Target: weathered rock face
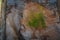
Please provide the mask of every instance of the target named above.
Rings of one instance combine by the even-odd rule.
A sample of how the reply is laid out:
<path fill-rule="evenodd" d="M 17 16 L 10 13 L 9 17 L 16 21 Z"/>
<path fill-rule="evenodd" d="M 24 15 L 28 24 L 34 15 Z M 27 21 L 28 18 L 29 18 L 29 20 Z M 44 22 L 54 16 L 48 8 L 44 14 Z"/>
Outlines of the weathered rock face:
<path fill-rule="evenodd" d="M 20 0 L 15 0 L 17 1 L 12 0 L 8 0 L 7 3 L 8 9 L 7 7 L 7 12 L 6 25 L 6 32 L 7 40 L 17 40 L 17 36 L 18 34 L 19 36 L 19 33 L 18 32 L 21 27 L 19 26 L 21 26 L 20 23 L 21 15 L 23 11 L 24 5 L 24 1 Z M 14 4 L 15 5 L 17 5 L 17 7 L 15 8 Z M 14 6 L 14 7 L 11 7 L 11 5 Z M 16 36 L 16 31 L 17 33 L 17 34 Z M 11 1 L 12 1 L 12 2 L 11 3 Z M 22 26 L 22 28 L 23 28 L 23 27 Z"/>
<path fill-rule="evenodd" d="M 40 39 L 40 37 L 41 35 L 45 34 L 45 33 L 50 36 L 50 35 L 53 35 L 53 31 L 55 31 L 55 29 L 53 28 L 53 26 L 55 23 L 56 22 L 56 17 L 52 15 L 52 11 L 36 3 L 33 3 L 31 2 L 31 3 L 25 5 L 25 8 L 23 13 L 23 19 L 22 20 L 23 20 L 22 23 L 25 26 L 26 29 L 24 30 L 24 32 L 22 33 L 23 34 L 23 37 L 25 35 L 25 37 L 27 37 L 27 38 L 30 37 L 31 40 L 31 38 L 34 39 L 34 38 Z M 32 9 L 34 12 L 37 13 L 37 12 L 41 12 L 41 10 L 39 10 L 39 7 L 41 8 L 45 19 L 45 22 L 47 27 L 45 29 L 38 29 L 36 30 L 34 28 L 32 29 L 30 27 L 26 25 L 27 21 L 29 20 L 29 16 L 30 16 L 30 14 L 33 14 L 34 15 L 33 13 L 30 13 Z M 50 39 L 53 40 L 55 37 L 54 38 L 51 36 L 51 38 Z M 26 32 L 26 34 L 28 34 L 29 36 L 26 36 L 25 33 Z M 51 31 L 51 34 L 49 34 L 49 31 Z M 33 33 L 36 35 L 33 35 Z M 39 32 L 38 30 L 40 30 Z M 56 36 L 55 33 L 54 34 Z M 53 31 L 50 30 L 53 30 Z M 51 29 L 49 30 L 49 29 Z M 29 32 L 28 31 L 29 30 Z M 31 30 L 33 30 L 31 31 Z M 37 32 L 35 33 L 35 32 Z M 38 6 L 39 6 L 39 7 Z M 41 7 L 40 6 L 41 6 Z M 41 7 L 42 7 L 42 8 Z M 35 31 L 34 31 L 35 30 Z M 27 32 L 28 32 L 28 33 Z M 24 34 L 23 33 L 24 33 Z M 53 38 L 53 39 L 52 38 Z"/>
<path fill-rule="evenodd" d="M 8 14 L 6 20 L 6 28 L 7 40 L 14 40 L 14 37 L 18 36 L 15 34 L 15 31 L 19 31 L 20 27 L 20 23 L 19 23 L 21 16 L 20 17 L 18 11 L 19 13 L 19 11 L 13 7 L 11 10 L 11 13 Z M 16 29 L 14 31 L 14 26 Z"/>
<path fill-rule="evenodd" d="M 15 27 L 17 29 L 18 32 L 20 28 L 20 31 L 23 36 L 25 40 L 44 40 L 45 39 L 45 40 L 58 40 L 59 38 L 58 37 L 60 37 L 58 32 L 56 31 L 57 29 L 55 28 L 56 17 L 51 14 L 53 14 L 53 11 L 48 9 L 48 8 L 45 8 L 44 6 L 41 6 L 40 4 L 37 4 L 37 3 L 32 3 L 31 1 L 30 3 L 27 4 L 25 4 L 25 6 L 24 6 L 24 1 L 21 0 L 20 3 L 19 0 L 17 1 L 18 7 L 16 9 L 13 7 L 13 8 L 11 8 L 11 12 L 7 15 L 7 18 L 6 18 L 6 25 L 8 26 L 6 27 L 7 40 L 16 40 L 14 38 L 18 39 L 16 37 L 18 36 L 15 33 L 16 30 L 14 31 L 13 27 Z M 26 25 L 27 22 L 30 19 L 29 17 L 31 14 L 34 14 L 32 16 L 35 15 L 36 13 L 38 13 L 42 11 L 43 12 L 44 18 L 45 19 L 45 22 L 47 27 L 45 29 L 41 29 L 40 26 L 37 29 L 32 28 L 29 26 Z M 22 14 L 23 18 L 21 17 L 21 13 L 23 13 L 23 15 Z M 34 11 L 34 13 L 31 12 L 31 10 Z M 23 9 L 25 9 L 23 10 Z M 23 11 L 21 12 L 21 11 Z M 41 9 L 41 10 L 40 10 Z M 59 25 L 58 25 L 59 26 Z M 60 27 L 59 28 L 60 28 Z"/>

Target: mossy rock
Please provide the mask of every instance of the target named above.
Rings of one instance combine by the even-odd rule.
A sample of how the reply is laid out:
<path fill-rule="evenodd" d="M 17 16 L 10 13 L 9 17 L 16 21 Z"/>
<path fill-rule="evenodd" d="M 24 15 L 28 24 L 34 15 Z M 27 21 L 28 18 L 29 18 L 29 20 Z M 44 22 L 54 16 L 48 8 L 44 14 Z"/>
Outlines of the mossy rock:
<path fill-rule="evenodd" d="M 30 3 L 30 4 L 27 4 L 25 8 L 26 10 L 24 10 L 23 19 L 24 20 L 23 23 L 24 25 L 28 27 L 37 29 L 37 28 L 45 28 L 46 27 L 46 24 L 45 23 L 44 15 L 43 15 L 43 7 L 40 5 L 35 3 Z M 31 5 L 32 4 L 32 5 Z"/>
<path fill-rule="evenodd" d="M 45 28 L 46 26 L 44 18 L 43 13 L 37 13 L 35 14 L 30 18 L 31 19 L 27 21 L 27 25 L 34 28 L 39 28 L 37 27 Z"/>

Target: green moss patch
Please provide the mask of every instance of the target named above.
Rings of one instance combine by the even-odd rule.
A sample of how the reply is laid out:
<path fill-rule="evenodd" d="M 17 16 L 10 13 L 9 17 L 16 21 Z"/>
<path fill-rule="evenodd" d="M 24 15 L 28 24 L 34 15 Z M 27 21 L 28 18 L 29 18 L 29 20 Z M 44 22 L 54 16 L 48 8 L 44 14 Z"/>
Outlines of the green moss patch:
<path fill-rule="evenodd" d="M 31 19 L 30 17 L 31 20 L 27 22 L 28 26 L 36 28 L 40 27 L 45 28 L 46 26 L 44 18 L 43 13 L 34 13 L 36 14 L 32 15 Z"/>

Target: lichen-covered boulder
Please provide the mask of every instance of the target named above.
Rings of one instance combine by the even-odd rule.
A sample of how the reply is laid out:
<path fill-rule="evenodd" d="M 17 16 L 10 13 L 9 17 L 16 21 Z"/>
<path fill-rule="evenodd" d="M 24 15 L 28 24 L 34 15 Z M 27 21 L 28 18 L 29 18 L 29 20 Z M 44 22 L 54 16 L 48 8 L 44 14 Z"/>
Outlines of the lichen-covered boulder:
<path fill-rule="evenodd" d="M 43 34 L 43 33 L 46 29 L 48 30 L 49 33 L 49 30 L 47 29 L 48 27 L 52 27 L 54 25 L 56 17 L 52 15 L 52 11 L 51 11 L 43 6 L 39 4 L 36 3 L 33 3 L 31 2 L 25 5 L 25 8 L 23 12 L 23 17 L 21 22 L 21 24 L 23 24 L 25 28 L 24 30 L 23 29 L 21 31 L 24 31 L 22 33 L 23 34 L 23 37 L 25 35 L 25 37 L 27 39 L 29 37 L 29 39 L 40 39 L 40 37 L 41 35 L 40 34 Z M 29 36 L 26 36 L 26 34 Z M 50 26 L 50 25 L 52 25 Z M 43 30 L 45 30 L 43 31 Z M 26 32 L 26 34 L 25 33 Z"/>

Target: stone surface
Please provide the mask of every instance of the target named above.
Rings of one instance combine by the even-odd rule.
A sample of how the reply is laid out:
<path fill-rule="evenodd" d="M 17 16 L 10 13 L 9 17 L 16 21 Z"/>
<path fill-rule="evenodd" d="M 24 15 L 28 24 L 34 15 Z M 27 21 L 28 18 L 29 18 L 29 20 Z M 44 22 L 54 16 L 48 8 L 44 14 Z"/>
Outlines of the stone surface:
<path fill-rule="evenodd" d="M 6 32 L 7 32 L 7 40 L 14 40 L 15 33 L 13 32 L 14 30 L 11 28 L 11 25 L 9 24 L 10 22 L 11 21 L 11 24 L 14 23 L 13 25 L 16 27 L 17 30 L 19 30 L 20 29 L 20 31 L 23 36 L 25 40 L 44 40 L 44 38 L 48 40 L 60 40 L 59 36 L 60 37 L 60 24 L 56 24 L 56 16 L 54 16 L 52 15 L 54 12 L 53 12 L 54 9 L 56 11 L 55 8 L 52 7 L 51 5 L 49 6 L 48 5 L 42 6 L 43 7 L 43 14 L 44 14 L 45 20 L 46 21 L 46 25 L 48 26 L 45 29 L 42 29 L 39 31 L 39 29 L 35 30 L 30 28 L 30 27 L 28 27 L 27 25 L 25 25 L 27 21 L 30 18 L 27 18 L 29 16 L 30 10 L 34 10 L 35 12 L 40 12 L 39 8 L 37 7 L 39 4 L 30 2 L 32 3 L 24 4 L 24 2 L 23 1 L 20 1 L 20 4 L 19 1 L 17 1 L 18 3 L 17 4 L 18 4 L 18 7 L 15 9 L 15 8 L 13 8 L 11 9 L 11 13 L 8 14 L 7 16 L 7 20 L 6 19 L 7 27 L 6 27 Z M 23 19 L 21 19 L 21 15 L 18 14 L 23 13 Z M 23 25 L 20 25 L 20 23 Z M 22 9 L 22 10 L 19 9 Z M 9 20 L 11 20 L 9 21 Z M 19 23 L 19 22 L 21 22 Z M 33 35 L 33 34 L 35 34 Z M 41 6 L 41 5 L 40 5 Z M 53 9 L 52 9 L 53 8 Z M 23 9 L 24 9 L 24 10 Z M 22 10 L 23 10 L 23 11 Z M 22 11 L 22 12 L 21 12 Z M 24 25 L 24 26 L 23 26 Z M 45 38 L 46 37 L 46 38 Z M 35 39 L 36 38 L 36 39 Z"/>

